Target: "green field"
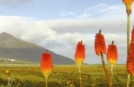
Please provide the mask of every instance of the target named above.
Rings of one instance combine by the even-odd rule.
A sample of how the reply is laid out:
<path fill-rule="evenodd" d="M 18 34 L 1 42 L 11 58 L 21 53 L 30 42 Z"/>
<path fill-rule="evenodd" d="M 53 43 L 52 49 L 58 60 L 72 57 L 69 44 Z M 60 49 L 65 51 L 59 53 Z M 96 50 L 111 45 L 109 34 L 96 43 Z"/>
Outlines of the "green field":
<path fill-rule="evenodd" d="M 11 74 L 11 79 L 13 82 L 12 87 L 17 87 L 18 84 L 18 87 L 45 87 L 45 79 L 40 70 L 39 64 L 23 64 L 19 65 L 15 64 L 14 65 L 6 64 L 1 64 L 0 67 L 0 87 L 2 87 L 2 85 L 6 85 L 7 83 L 7 76 L 5 72 L 7 70 L 9 70 Z M 79 87 L 78 66 L 77 68 L 75 65 L 55 65 L 52 70 L 52 72 L 50 76 L 49 75 L 48 83 L 48 87 Z M 107 87 L 107 81 L 103 70 L 102 65 L 97 64 L 95 65 L 83 65 L 81 69 L 82 69 L 82 81 L 83 87 Z M 114 68 L 114 78 L 113 83 L 114 87 L 126 87 L 127 73 L 125 65 L 116 65 Z M 109 73 L 110 75 L 110 71 L 109 66 L 107 66 Z"/>

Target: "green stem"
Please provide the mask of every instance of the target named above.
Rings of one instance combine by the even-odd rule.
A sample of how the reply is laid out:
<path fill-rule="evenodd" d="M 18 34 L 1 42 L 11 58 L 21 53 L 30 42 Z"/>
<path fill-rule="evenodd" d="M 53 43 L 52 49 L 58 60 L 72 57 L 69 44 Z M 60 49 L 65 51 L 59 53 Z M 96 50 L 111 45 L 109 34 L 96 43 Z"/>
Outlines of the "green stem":
<path fill-rule="evenodd" d="M 108 81 L 108 86 L 111 87 L 110 80 L 108 74 L 108 72 L 106 68 L 104 58 L 102 52 L 101 54 L 101 58 L 103 67 L 105 74 L 106 77 Z"/>
<path fill-rule="evenodd" d="M 134 87 L 134 77 L 132 75 L 132 87 Z"/>
<path fill-rule="evenodd" d="M 48 87 L 48 80 L 47 82 L 48 78 L 46 78 L 46 87 Z"/>
<path fill-rule="evenodd" d="M 127 80 L 127 87 L 129 87 L 130 79 L 130 73 L 128 73 Z"/>
<path fill-rule="evenodd" d="M 127 17 L 127 55 L 128 57 L 130 43 L 130 14 L 128 14 Z M 127 82 L 127 87 L 129 87 L 130 77 L 130 73 L 128 73 Z"/>
<path fill-rule="evenodd" d="M 79 75 L 80 83 L 80 87 L 82 87 L 82 82 L 81 71 L 81 67 L 79 65 Z"/>
<path fill-rule="evenodd" d="M 127 55 L 128 55 L 130 43 L 130 15 L 127 15 Z"/>
<path fill-rule="evenodd" d="M 111 87 L 112 87 L 113 83 L 113 65 L 111 65 L 111 81 L 110 79 L 111 83 Z"/>

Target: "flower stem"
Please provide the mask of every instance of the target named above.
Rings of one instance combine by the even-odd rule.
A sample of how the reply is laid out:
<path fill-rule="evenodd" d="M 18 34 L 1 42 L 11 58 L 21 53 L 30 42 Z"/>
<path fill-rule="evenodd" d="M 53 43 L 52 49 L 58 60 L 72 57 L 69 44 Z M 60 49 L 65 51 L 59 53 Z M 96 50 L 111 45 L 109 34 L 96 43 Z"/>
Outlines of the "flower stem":
<path fill-rule="evenodd" d="M 127 80 L 127 87 L 129 87 L 130 77 L 130 73 L 128 73 Z"/>
<path fill-rule="evenodd" d="M 80 87 L 82 87 L 82 82 L 81 71 L 81 66 L 79 66 L 79 75 L 80 83 Z"/>
<path fill-rule="evenodd" d="M 101 58 L 103 67 L 105 74 L 106 77 L 108 81 L 108 86 L 111 87 L 110 80 L 108 74 L 108 72 L 106 68 L 104 58 L 102 52 L 101 54 Z"/>
<path fill-rule="evenodd" d="M 46 78 L 46 86 L 44 87 L 48 87 L 48 80 L 47 82 L 48 78 Z"/>
<path fill-rule="evenodd" d="M 111 65 L 111 81 L 110 79 L 111 83 L 111 87 L 112 87 L 113 83 L 112 80 L 113 82 L 113 65 Z"/>
<path fill-rule="evenodd" d="M 130 40 L 130 14 L 127 14 L 127 56 L 129 52 Z M 129 87 L 130 77 L 130 73 L 128 73 L 127 82 L 127 87 Z"/>
<path fill-rule="evenodd" d="M 132 75 L 132 86 L 130 87 L 134 87 L 134 77 Z"/>
<path fill-rule="evenodd" d="M 130 15 L 127 15 L 127 55 L 129 51 L 130 41 Z"/>

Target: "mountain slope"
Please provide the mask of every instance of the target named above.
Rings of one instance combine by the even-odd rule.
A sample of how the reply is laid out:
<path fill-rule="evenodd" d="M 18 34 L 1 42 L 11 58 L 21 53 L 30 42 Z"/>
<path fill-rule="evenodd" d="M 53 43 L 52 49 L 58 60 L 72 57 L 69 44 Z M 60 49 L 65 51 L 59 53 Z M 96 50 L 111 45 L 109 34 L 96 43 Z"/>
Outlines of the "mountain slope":
<path fill-rule="evenodd" d="M 44 51 L 45 53 L 46 48 L 44 48 L 35 44 L 21 40 L 5 32 L 4 32 L 0 34 L 0 58 L 12 58 L 17 60 L 21 60 L 31 62 L 40 62 L 41 56 Z M 52 55 L 53 59 L 53 63 L 56 64 L 74 64 L 74 60 L 71 59 L 57 54 L 47 49 Z"/>
<path fill-rule="evenodd" d="M 5 32 L 4 32 L 0 34 L 0 47 L 7 48 L 33 48 L 38 47 L 36 48 L 41 48 L 41 47 L 35 44 L 21 40 Z"/>

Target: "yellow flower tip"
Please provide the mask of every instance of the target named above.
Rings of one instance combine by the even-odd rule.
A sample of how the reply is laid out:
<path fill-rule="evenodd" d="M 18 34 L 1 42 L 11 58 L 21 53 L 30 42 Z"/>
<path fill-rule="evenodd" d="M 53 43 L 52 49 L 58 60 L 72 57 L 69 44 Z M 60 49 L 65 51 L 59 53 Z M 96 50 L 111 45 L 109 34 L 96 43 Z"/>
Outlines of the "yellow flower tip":
<path fill-rule="evenodd" d="M 84 61 L 84 59 L 78 58 L 76 58 L 75 61 L 77 66 L 81 66 Z"/>
<path fill-rule="evenodd" d="M 71 83 L 70 82 L 70 81 L 71 80 L 67 81 L 67 84 Z"/>
<path fill-rule="evenodd" d="M 108 63 L 112 66 L 114 66 L 116 64 L 116 60 L 115 60 L 112 58 L 108 60 Z"/>
<path fill-rule="evenodd" d="M 45 70 L 47 71 L 42 71 L 43 76 L 46 78 L 48 78 L 52 71 L 50 70 Z"/>
<path fill-rule="evenodd" d="M 9 70 L 6 70 L 6 74 L 10 73 L 9 72 Z"/>

